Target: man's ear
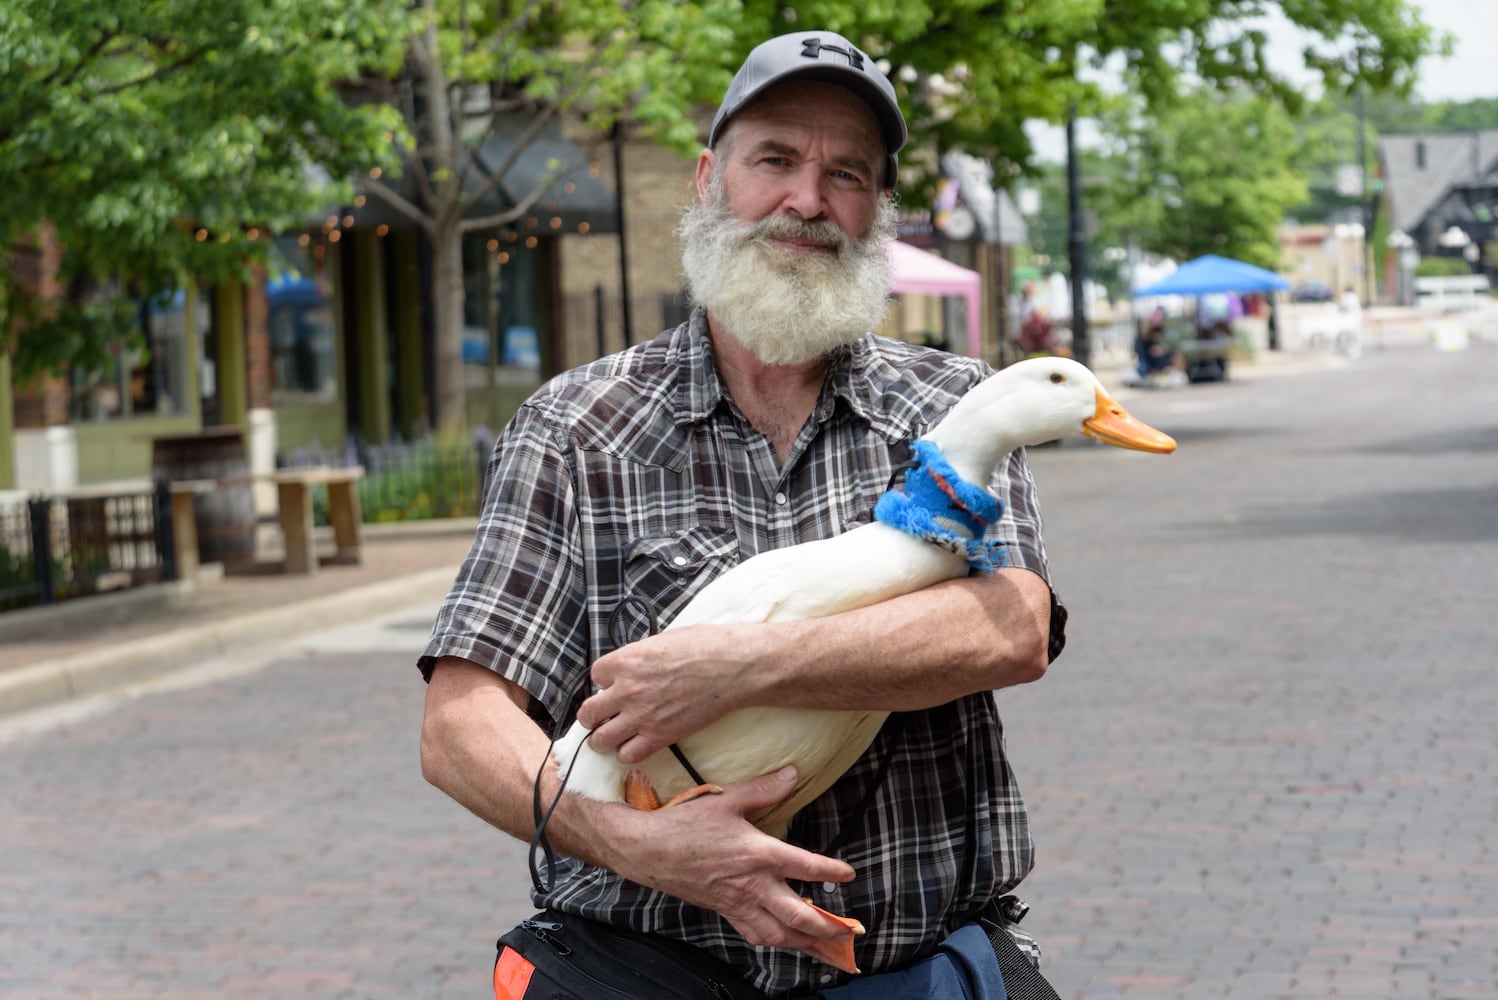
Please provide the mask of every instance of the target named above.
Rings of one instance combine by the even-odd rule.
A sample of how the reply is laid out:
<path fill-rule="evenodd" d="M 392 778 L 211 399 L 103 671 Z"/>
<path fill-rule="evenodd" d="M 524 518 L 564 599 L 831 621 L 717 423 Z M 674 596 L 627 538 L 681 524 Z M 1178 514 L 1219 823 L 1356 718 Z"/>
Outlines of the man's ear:
<path fill-rule="evenodd" d="M 712 173 L 716 163 L 716 152 L 711 149 L 703 149 L 697 162 L 695 177 L 696 188 L 700 203 L 705 204 L 709 201 L 709 196 Z"/>

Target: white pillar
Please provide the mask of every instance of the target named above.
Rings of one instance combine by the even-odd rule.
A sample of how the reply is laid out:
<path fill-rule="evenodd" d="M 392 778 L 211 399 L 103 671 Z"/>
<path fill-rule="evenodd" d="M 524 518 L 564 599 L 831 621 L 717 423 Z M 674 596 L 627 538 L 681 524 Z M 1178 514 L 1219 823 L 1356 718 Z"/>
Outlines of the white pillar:
<path fill-rule="evenodd" d="M 78 486 L 78 453 L 76 432 L 71 425 L 59 425 L 40 429 L 19 429 L 14 432 L 16 488 L 27 493 L 54 493 L 72 490 Z"/>
<path fill-rule="evenodd" d="M 251 409 L 247 413 L 248 434 L 247 447 L 251 474 L 255 477 L 254 494 L 254 509 L 257 515 L 274 514 L 279 508 L 276 485 L 267 478 L 275 471 L 276 427 L 274 410 L 267 408 Z"/>

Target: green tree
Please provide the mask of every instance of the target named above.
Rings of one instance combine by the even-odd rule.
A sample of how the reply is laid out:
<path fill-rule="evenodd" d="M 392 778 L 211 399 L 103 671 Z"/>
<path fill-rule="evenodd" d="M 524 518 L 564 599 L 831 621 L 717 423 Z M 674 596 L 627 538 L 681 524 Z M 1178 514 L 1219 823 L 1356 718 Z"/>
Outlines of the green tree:
<path fill-rule="evenodd" d="M 0 224 L 0 333 L 21 378 L 74 365 L 99 368 L 110 346 L 132 329 L 123 296 L 171 291 L 191 277 L 210 282 L 245 273 L 252 262 L 267 259 L 270 232 L 298 228 L 312 215 L 349 196 L 347 183 L 314 184 L 315 168 L 336 179 L 366 170 L 385 155 L 398 119 L 383 107 L 354 107 L 340 98 L 336 85 L 399 53 L 386 42 L 401 5 L 372 0 L 220 0 L 212 4 L 135 0 L 88 4 L 66 0 L 12 0 L 0 6 Z M 62 250 L 61 296 L 41 296 L 14 278 L 17 248 L 50 226 Z"/>
<path fill-rule="evenodd" d="M 1332 92 L 1350 93 L 1361 84 L 1376 92 L 1407 90 L 1421 58 L 1445 45 L 1420 21 L 1410 0 L 1328 0 L 1316 3 L 1241 3 L 1236 0 L 1075 0 L 1040 4 L 1016 4 L 987 0 L 829 0 L 745 0 L 736 32 L 739 53 L 769 34 L 814 26 L 840 31 L 886 61 L 912 126 L 912 151 L 958 149 L 1034 170 L 1033 151 L 1022 126 L 1031 119 L 1060 124 L 1074 111 L 1083 117 L 1107 113 L 1121 104 L 1097 80 L 1116 74 L 1149 107 L 1168 102 L 1179 90 L 1203 84 L 1229 89 L 1246 89 L 1295 113 L 1303 106 L 1303 92 L 1269 67 L 1262 13 L 1274 6 L 1311 38 L 1302 57 Z M 930 196 L 937 160 L 916 155 L 901 173 L 906 194 Z"/>
<path fill-rule="evenodd" d="M 1295 125 L 1286 110 L 1246 92 L 1225 92 L 1203 87 L 1160 105 L 1153 116 L 1111 120 L 1108 130 L 1118 143 L 1122 167 L 1113 183 L 1098 192 L 1098 213 L 1107 220 L 1105 241 L 1126 243 L 1182 261 L 1212 252 L 1274 269 L 1279 264 L 1276 231 L 1289 208 L 1304 202 L 1309 192 L 1294 163 L 1298 149 Z"/>
<path fill-rule="evenodd" d="M 727 85 L 732 64 L 729 3 L 676 0 L 521 0 L 479 6 L 462 0 L 419 0 L 417 23 L 405 40 L 404 69 L 390 78 L 381 99 L 403 110 L 410 141 L 401 148 L 402 176 L 360 179 L 360 188 L 415 222 L 431 243 L 433 259 L 432 302 L 435 333 L 435 422 L 440 431 L 459 427 L 464 420 L 462 359 L 463 239 L 467 233 L 496 231 L 525 216 L 552 181 L 577 164 L 556 164 L 554 173 L 498 211 L 474 211 L 497 193 L 522 152 L 551 124 L 564 121 L 602 134 L 624 117 L 664 143 L 687 150 L 695 147 L 696 129 L 690 114 L 697 103 L 715 98 Z M 525 122 L 502 164 L 484 168 L 477 155 L 509 119 Z"/>

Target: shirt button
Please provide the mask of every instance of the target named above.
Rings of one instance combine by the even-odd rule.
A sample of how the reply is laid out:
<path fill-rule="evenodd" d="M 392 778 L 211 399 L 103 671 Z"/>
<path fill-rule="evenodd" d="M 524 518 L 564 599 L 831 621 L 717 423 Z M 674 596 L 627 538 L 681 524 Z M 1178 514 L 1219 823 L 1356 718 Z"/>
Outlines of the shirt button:
<path fill-rule="evenodd" d="M 823 883 L 822 886 L 823 891 L 827 893 L 831 893 L 835 892 L 837 888 L 837 884 L 829 881 Z"/>
<path fill-rule="evenodd" d="M 673 565 L 680 567 L 685 566 L 688 561 L 686 557 L 679 555 L 672 559 Z"/>
<path fill-rule="evenodd" d="M 782 492 L 776 492 L 774 499 L 775 503 L 782 506 L 787 503 L 787 496 Z"/>
<path fill-rule="evenodd" d="M 833 976 L 828 973 L 823 973 L 820 978 L 820 983 L 824 985 L 830 984 L 833 980 Z"/>

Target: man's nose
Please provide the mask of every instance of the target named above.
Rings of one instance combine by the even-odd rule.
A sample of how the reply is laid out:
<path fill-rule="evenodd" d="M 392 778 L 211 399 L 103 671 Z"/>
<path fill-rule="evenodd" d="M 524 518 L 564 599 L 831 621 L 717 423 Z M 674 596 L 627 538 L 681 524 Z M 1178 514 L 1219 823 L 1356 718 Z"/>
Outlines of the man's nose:
<path fill-rule="evenodd" d="M 820 172 L 815 170 L 799 170 L 787 179 L 788 186 L 782 202 L 782 208 L 795 214 L 805 221 L 809 221 L 823 217 L 826 211 L 823 182 Z"/>

